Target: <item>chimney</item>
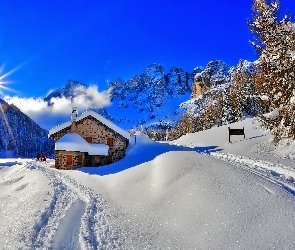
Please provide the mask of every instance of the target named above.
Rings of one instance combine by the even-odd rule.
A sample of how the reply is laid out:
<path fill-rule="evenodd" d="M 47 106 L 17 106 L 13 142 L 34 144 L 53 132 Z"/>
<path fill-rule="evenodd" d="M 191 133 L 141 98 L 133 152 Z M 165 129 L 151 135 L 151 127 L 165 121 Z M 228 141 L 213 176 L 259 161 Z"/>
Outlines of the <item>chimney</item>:
<path fill-rule="evenodd" d="M 72 133 L 76 132 L 76 120 L 78 116 L 78 111 L 77 107 L 73 107 L 72 109 L 71 120 L 72 122 L 71 127 L 71 131 Z"/>

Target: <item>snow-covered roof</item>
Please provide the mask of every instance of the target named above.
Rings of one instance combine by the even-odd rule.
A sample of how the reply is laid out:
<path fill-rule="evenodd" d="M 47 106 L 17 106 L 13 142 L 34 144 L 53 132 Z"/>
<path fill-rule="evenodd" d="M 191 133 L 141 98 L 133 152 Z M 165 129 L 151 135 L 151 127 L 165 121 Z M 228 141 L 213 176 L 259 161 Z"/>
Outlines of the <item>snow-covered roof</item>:
<path fill-rule="evenodd" d="M 77 122 L 89 116 L 91 116 L 93 117 L 108 127 L 124 137 L 129 140 L 130 139 L 130 135 L 128 132 L 114 124 L 114 123 L 108 120 L 102 116 L 93 111 L 87 111 L 83 113 L 76 119 Z M 72 121 L 68 121 L 53 128 L 49 130 L 49 136 L 56 133 L 63 129 L 68 127 L 71 126 Z"/>
<path fill-rule="evenodd" d="M 89 143 L 80 136 L 79 134 L 75 133 L 69 133 L 67 134 L 66 134 L 58 140 L 55 144 L 55 150 L 62 150 L 71 151 L 86 152 L 90 155 L 108 155 L 109 146 L 104 144 L 93 144 Z"/>

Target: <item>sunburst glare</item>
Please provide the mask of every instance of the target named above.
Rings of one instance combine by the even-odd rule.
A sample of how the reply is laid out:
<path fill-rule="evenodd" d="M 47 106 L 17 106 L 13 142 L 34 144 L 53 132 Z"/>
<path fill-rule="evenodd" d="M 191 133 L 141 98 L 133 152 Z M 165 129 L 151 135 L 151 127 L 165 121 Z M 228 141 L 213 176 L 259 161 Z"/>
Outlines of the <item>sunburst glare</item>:
<path fill-rule="evenodd" d="M 1 73 L 4 71 L 5 64 L 4 64 L 0 67 L 0 94 L 3 95 L 3 91 L 2 93 L 1 89 L 3 89 L 13 92 L 17 92 L 17 91 L 13 89 L 6 86 L 4 86 L 12 83 L 14 82 L 9 80 L 4 79 L 6 78 L 19 69 L 23 64 L 20 65 L 16 67 L 8 72 L 4 74 Z"/>

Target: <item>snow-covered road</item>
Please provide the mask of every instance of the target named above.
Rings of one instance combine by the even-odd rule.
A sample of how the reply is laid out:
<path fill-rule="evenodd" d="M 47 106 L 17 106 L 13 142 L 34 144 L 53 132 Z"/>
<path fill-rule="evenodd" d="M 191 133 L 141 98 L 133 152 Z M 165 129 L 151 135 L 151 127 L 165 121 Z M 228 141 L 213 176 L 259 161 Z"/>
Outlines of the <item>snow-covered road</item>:
<path fill-rule="evenodd" d="M 118 249 L 120 246 L 120 240 L 109 225 L 107 216 L 104 211 L 102 197 L 91 190 L 71 178 L 66 174 L 55 169 L 50 168 L 48 164 L 34 161 L 28 161 L 22 165 L 19 163 L 9 169 L 14 171 L 7 176 L 8 180 L 0 182 L 2 204 L 3 212 L 14 213 L 10 210 L 5 211 L 5 199 L 15 197 L 15 207 L 23 206 L 25 211 L 25 216 L 19 217 L 19 224 L 12 230 L 9 225 L 3 223 L 1 232 L 9 235 L 22 228 L 26 232 L 16 232 L 24 243 L 27 249 Z M 38 179 L 45 180 L 40 186 L 36 188 L 36 192 L 41 189 L 44 194 L 34 194 L 40 197 L 39 203 L 44 198 L 44 203 L 35 204 L 31 197 L 24 197 L 21 201 L 16 190 L 34 191 L 26 188 L 37 178 L 31 179 L 27 175 L 38 176 Z M 31 216 L 35 219 L 26 226 L 26 218 Z M 6 189 L 9 193 L 5 198 L 5 195 L 2 189 Z M 5 249 L 2 243 L 0 249 Z M 18 184 L 25 180 L 25 184 Z M 10 238 L 15 235 L 10 235 Z"/>
<path fill-rule="evenodd" d="M 280 186 L 291 193 L 291 194 L 295 195 L 295 166 L 288 166 L 278 163 L 274 163 L 267 161 L 234 154 L 226 153 L 214 153 L 209 154 L 217 159 L 219 159 L 246 170 L 252 173 Z"/>
<path fill-rule="evenodd" d="M 71 178 L 66 174 L 60 171 L 44 166 L 44 163 L 35 163 L 31 165 L 43 173 L 49 180 L 54 192 L 51 204 L 41 216 L 41 219 L 36 228 L 36 235 L 32 243 L 34 248 L 47 249 L 51 247 L 54 249 L 114 249 L 119 248 L 120 243 L 118 238 L 108 223 L 107 216 L 104 212 L 102 199 L 100 195 L 96 194 L 91 190 Z"/>

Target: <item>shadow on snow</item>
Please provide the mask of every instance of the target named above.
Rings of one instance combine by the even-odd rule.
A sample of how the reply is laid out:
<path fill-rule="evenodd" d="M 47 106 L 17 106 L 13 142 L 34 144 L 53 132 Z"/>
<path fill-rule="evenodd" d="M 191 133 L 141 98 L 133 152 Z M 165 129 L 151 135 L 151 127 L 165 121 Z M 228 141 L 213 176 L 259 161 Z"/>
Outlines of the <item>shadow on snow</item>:
<path fill-rule="evenodd" d="M 94 174 L 102 176 L 105 175 L 114 174 L 150 161 L 154 159 L 158 156 L 165 153 L 175 151 L 194 151 L 198 153 L 209 154 L 213 152 L 221 151 L 222 149 L 218 148 L 218 146 L 197 147 L 193 148 L 182 146 L 172 145 L 165 143 L 156 142 L 152 141 L 153 142 L 142 144 L 132 145 L 132 147 L 128 148 L 126 154 L 125 158 L 109 165 L 106 165 L 98 167 L 85 167 L 79 168 L 76 170 L 86 173 L 90 174 Z"/>

